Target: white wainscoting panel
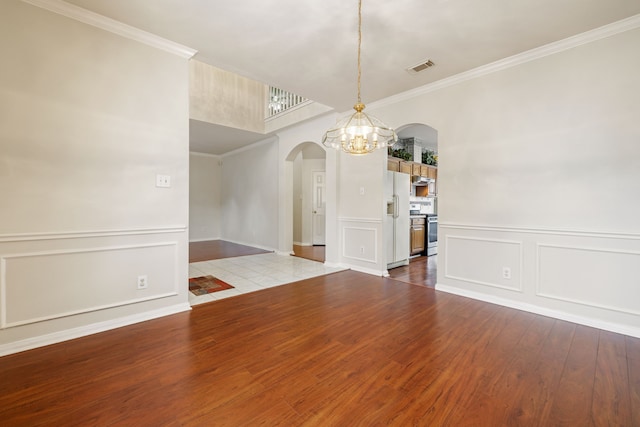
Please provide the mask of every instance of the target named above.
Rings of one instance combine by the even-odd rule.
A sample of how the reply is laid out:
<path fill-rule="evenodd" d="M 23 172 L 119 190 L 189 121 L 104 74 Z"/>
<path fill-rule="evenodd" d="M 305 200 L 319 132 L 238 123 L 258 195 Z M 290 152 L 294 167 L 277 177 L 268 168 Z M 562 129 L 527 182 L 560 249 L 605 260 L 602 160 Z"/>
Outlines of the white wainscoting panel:
<path fill-rule="evenodd" d="M 86 312 L 176 295 L 178 291 L 178 263 L 177 242 L 169 242 L 138 244 L 118 246 L 84 248 L 3 254 L 0 258 L 0 328 L 7 328 Z M 137 290 L 137 278 L 141 275 L 148 275 L 148 289 Z"/>
<path fill-rule="evenodd" d="M 343 257 L 366 262 L 377 263 L 378 259 L 377 250 L 377 229 L 375 228 L 345 226 L 343 229 Z"/>
<path fill-rule="evenodd" d="M 536 295 L 544 297 L 632 314 L 640 316 L 640 253 L 634 251 L 612 250 L 590 247 L 537 244 L 537 270 Z"/>
<path fill-rule="evenodd" d="M 459 280 L 492 287 L 522 292 L 522 242 L 518 241 L 473 237 L 446 235 L 445 278 Z M 503 278 L 503 269 L 508 267 L 511 279 Z"/>

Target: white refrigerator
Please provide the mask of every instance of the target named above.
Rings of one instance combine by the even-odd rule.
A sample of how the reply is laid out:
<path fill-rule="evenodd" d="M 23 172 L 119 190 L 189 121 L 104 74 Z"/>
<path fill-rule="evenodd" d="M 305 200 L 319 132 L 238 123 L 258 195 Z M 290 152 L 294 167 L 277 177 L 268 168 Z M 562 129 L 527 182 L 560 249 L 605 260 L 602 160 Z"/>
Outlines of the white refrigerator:
<path fill-rule="evenodd" d="M 384 228 L 386 248 L 386 257 L 387 269 L 409 264 L 410 244 L 410 227 L 409 212 L 410 178 L 409 174 L 387 171 L 387 177 L 385 185 L 386 211 Z"/>

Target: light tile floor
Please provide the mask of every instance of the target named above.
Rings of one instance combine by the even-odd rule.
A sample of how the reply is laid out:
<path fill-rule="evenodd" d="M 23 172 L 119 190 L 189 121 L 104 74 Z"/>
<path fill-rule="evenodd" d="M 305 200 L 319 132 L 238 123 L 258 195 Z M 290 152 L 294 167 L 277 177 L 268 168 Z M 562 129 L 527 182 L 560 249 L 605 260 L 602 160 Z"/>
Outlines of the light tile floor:
<path fill-rule="evenodd" d="M 198 296 L 189 292 L 189 301 L 191 305 L 199 304 L 285 284 L 309 278 L 344 270 L 340 268 L 327 267 L 323 263 L 287 255 L 278 255 L 274 253 L 261 254 L 190 263 L 189 268 L 189 278 L 211 275 L 220 279 L 235 287 L 235 288 Z"/>

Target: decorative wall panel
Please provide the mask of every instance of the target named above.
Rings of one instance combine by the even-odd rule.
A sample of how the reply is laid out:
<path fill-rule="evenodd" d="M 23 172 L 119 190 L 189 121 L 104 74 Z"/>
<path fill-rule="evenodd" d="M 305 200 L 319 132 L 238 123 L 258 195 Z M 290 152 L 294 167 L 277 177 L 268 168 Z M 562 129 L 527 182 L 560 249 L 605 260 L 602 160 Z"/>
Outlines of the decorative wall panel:
<path fill-rule="evenodd" d="M 638 280 L 640 276 L 640 253 L 633 251 L 615 250 L 587 247 L 540 244 L 537 247 L 537 271 L 536 294 L 540 296 L 633 314 L 640 314 L 640 288 Z"/>
<path fill-rule="evenodd" d="M 479 238 L 446 235 L 445 278 L 459 280 L 477 284 L 522 292 L 522 244 L 518 241 Z M 456 254 L 450 257 L 449 254 Z"/>
<path fill-rule="evenodd" d="M 0 327 L 5 328 L 154 299 L 178 294 L 178 273 L 177 242 L 158 243 L 58 250 L 5 254 L 0 257 Z M 137 278 L 142 275 L 147 275 L 148 289 L 137 289 Z"/>

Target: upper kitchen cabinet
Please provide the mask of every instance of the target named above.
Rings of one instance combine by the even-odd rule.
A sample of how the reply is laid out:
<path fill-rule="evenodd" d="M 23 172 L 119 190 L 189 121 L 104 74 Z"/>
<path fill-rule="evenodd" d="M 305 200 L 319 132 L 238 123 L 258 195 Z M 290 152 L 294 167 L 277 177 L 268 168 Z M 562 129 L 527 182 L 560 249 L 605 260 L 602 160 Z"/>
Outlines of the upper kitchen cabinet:
<path fill-rule="evenodd" d="M 413 162 L 406 161 L 399 158 L 392 157 L 388 157 L 387 164 L 387 170 L 392 171 L 404 173 L 408 174 L 413 175 Z"/>
<path fill-rule="evenodd" d="M 412 172 L 412 163 L 407 161 L 401 161 L 400 164 L 400 172 L 403 173 L 411 174 Z"/>
<path fill-rule="evenodd" d="M 388 157 L 387 162 L 387 170 L 409 174 L 413 176 L 420 176 L 432 179 L 437 179 L 437 167 L 409 161 L 405 161 L 398 158 Z"/>
<path fill-rule="evenodd" d="M 428 166 L 427 169 L 427 175 L 421 175 L 435 180 L 436 178 L 437 180 L 437 167 Z"/>
<path fill-rule="evenodd" d="M 390 157 L 388 157 L 387 166 L 387 170 L 397 172 L 401 171 L 400 170 L 400 161 L 402 161 L 398 158 Z"/>

